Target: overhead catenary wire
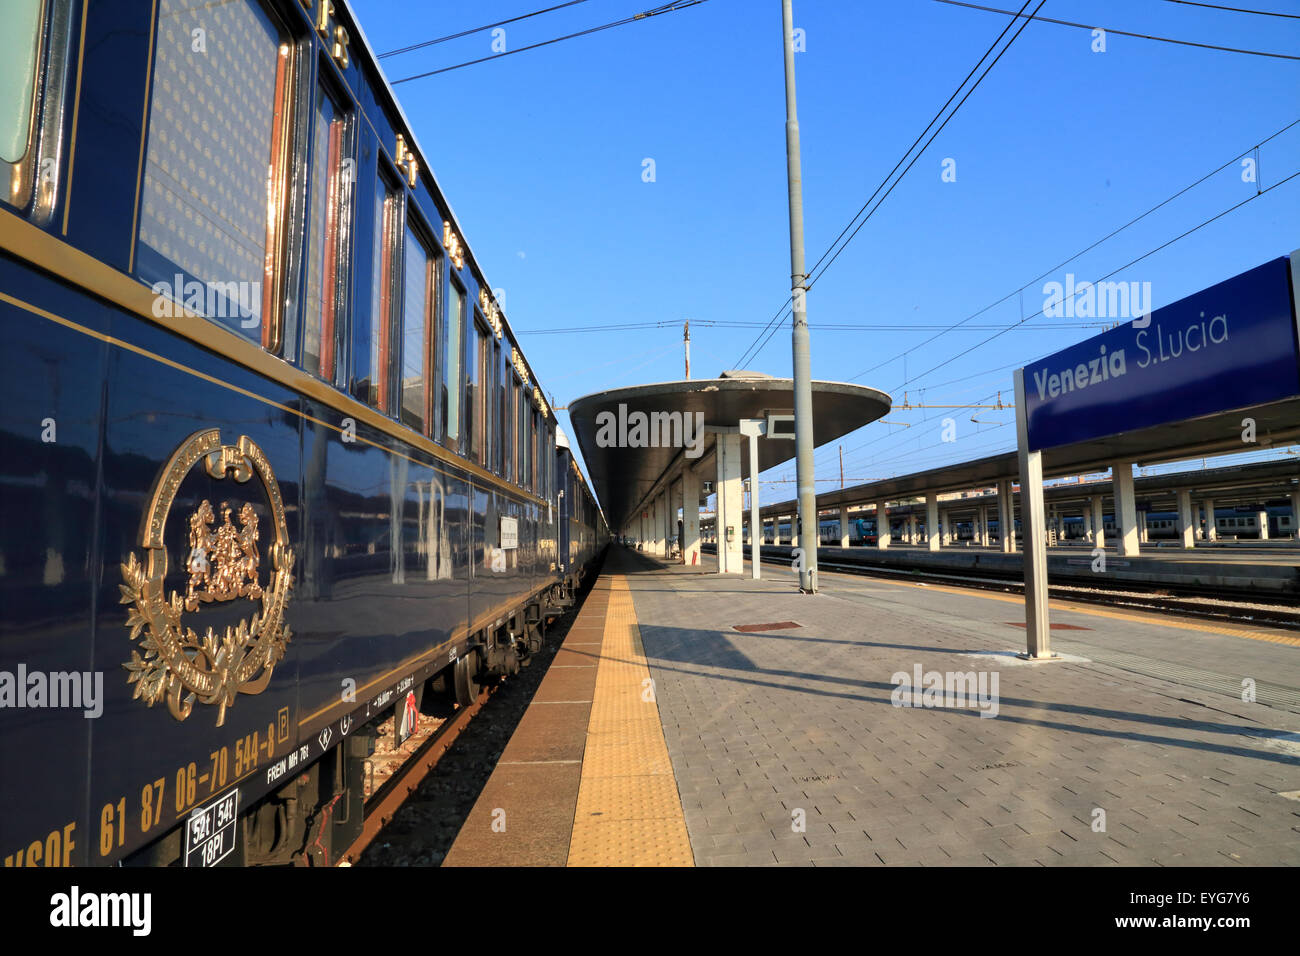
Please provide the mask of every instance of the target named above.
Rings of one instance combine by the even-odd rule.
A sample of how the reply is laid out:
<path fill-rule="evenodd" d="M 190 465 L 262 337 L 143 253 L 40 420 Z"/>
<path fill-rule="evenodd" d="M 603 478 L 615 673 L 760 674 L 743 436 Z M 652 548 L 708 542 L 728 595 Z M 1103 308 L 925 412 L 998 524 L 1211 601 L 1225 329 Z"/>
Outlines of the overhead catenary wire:
<path fill-rule="evenodd" d="M 1300 169 L 1259 192 L 1233 205 L 1180 234 L 1093 281 L 1093 285 L 1106 280 L 1179 241 L 1300 176 Z M 900 384 L 897 388 L 901 388 L 924 377 L 934 371 L 1005 334 L 1005 331 L 999 331 L 940 363 Z M 1044 313 L 1045 307 L 1037 312 L 1022 319 L 1019 325 L 1029 321 Z"/>
<path fill-rule="evenodd" d="M 1299 124 L 1299 117 L 1199 178 L 1146 210 L 1137 216 L 995 301 L 950 326 L 945 330 L 924 340 L 862 372 L 851 377 L 848 381 L 854 381 L 872 373 L 927 345 L 948 333 L 964 326 L 973 319 L 1006 302 L 1023 291 L 1108 241 L 1226 169 L 1237 164 L 1241 160 Z"/>
<path fill-rule="evenodd" d="M 410 75 L 392 81 L 392 86 L 437 75 L 477 64 L 502 58 L 568 40 L 589 35 L 636 22 L 640 22 L 661 14 L 677 12 L 709 1 L 707 0 L 674 0 L 674 1 L 633 15 L 583 30 L 498 53 L 436 69 Z"/>
<path fill-rule="evenodd" d="M 1088 30 L 1103 30 L 1108 34 L 1112 34 L 1218 51 L 1296 61 L 1300 61 L 1300 56 L 1287 54 L 1231 47 L 1122 30 L 1097 24 L 1087 24 L 1045 17 L 1039 17 L 1035 14 L 1030 17 L 1042 22 Z M 964 0 L 933 0 L 935 2 L 993 13 L 1011 15 L 1011 11 L 968 2 Z"/>
<path fill-rule="evenodd" d="M 806 289 L 811 290 L 830 268 L 874 214 L 878 211 L 897 186 L 974 92 L 1041 9 L 1046 0 L 1040 0 L 1038 5 L 1019 27 L 975 81 L 970 88 L 924 144 L 871 209 L 867 213 L 815 276 L 807 284 Z M 754 353 L 755 358 L 760 354 L 775 332 L 775 327 Z M 1029 5 L 1027 1 L 1019 12 L 1009 14 L 1013 16 L 1012 24 L 1018 22 Z M 1008 29 L 1004 29 L 990 49 L 996 46 Z M 980 61 L 981 64 L 988 55 L 987 51 Z"/>
<path fill-rule="evenodd" d="M 568 0 L 566 2 L 510 18 L 433 39 L 423 41 L 377 55 L 377 59 L 385 59 L 449 41 L 500 27 L 564 8 L 587 2 L 589 0 Z"/>
<path fill-rule="evenodd" d="M 1300 19 L 1300 14 L 1292 14 L 1270 11 L 1213 4 L 1194 0 L 1164 0 L 1167 2 L 1190 6 L 1240 13 L 1283 18 Z"/>
<path fill-rule="evenodd" d="M 613 331 L 654 330 L 669 328 L 680 329 L 680 322 L 642 322 L 610 325 L 604 324 L 551 328 L 514 329 L 516 335 L 543 335 L 593 333 Z M 810 330 L 826 332 L 897 331 L 945 329 L 952 327 L 942 324 L 912 324 L 900 327 L 897 323 L 809 323 Z M 725 320 L 704 320 L 692 319 L 700 328 L 762 328 L 766 331 L 767 325 L 761 321 Z M 1057 324 L 1054 328 L 1106 329 L 1115 323 L 1103 321 L 1073 321 Z M 987 330 L 1019 327 L 1018 322 L 1010 326 L 1006 323 L 992 323 L 965 326 L 972 330 Z"/>
<path fill-rule="evenodd" d="M 1025 20 L 975 81 L 975 82 L 917 153 L 876 204 L 867 214 L 830 259 L 812 279 L 807 288 L 811 289 L 843 252 L 875 212 L 879 210 L 885 201 L 929 146 L 957 113 L 965 102 L 975 91 L 1001 58 L 1005 54 L 1043 6 L 1046 0 L 1041 0 L 1033 13 L 1027 15 Z M 1020 19 L 1021 13 L 1013 13 L 1014 18 Z"/>
<path fill-rule="evenodd" d="M 827 248 L 809 270 L 809 274 L 814 273 L 889 181 L 894 174 L 944 113 L 979 68 L 1002 40 L 1032 0 L 1025 0 L 1020 12 L 1007 24 L 974 65 L 962 81 L 936 113 L 863 205 L 852 217 L 836 238 Z M 743 367 L 743 363 L 763 350 L 774 332 L 773 326 L 782 319 L 792 301 L 792 297 L 788 297 L 763 330 L 772 329 L 765 339 L 762 331 L 735 363 L 735 367 Z"/>

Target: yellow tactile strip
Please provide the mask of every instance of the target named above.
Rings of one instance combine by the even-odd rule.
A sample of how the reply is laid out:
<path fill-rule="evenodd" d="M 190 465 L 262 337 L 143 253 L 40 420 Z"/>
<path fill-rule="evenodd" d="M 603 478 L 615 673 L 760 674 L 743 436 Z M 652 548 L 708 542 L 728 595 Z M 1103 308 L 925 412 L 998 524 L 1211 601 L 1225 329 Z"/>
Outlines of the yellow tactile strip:
<path fill-rule="evenodd" d="M 681 804 L 670 761 L 628 584 L 624 575 L 611 575 L 603 645 L 599 661 L 568 859 L 568 866 L 690 866 L 694 864 Z"/>

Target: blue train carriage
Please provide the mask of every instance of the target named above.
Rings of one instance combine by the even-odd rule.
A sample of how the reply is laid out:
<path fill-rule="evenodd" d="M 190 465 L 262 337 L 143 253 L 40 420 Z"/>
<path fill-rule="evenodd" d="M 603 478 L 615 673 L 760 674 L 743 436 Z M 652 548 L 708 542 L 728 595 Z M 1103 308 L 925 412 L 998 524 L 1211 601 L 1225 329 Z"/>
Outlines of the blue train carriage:
<path fill-rule="evenodd" d="M 556 436 L 556 485 L 559 501 L 559 572 L 565 603 L 570 602 L 584 574 L 584 569 L 590 568 L 600 551 L 609 540 L 608 528 L 594 496 L 574 457 L 567 434 L 557 427 Z"/>
<path fill-rule="evenodd" d="M 363 823 L 362 771 L 381 719 L 471 701 L 482 682 L 516 670 L 597 555 L 596 508 L 584 485 L 568 525 L 560 520 L 555 418 L 360 28 L 343 0 L 14 0 L 0 45 L 0 267 L 0 320 L 4 325 L 0 529 L 0 850 L 5 865 L 334 863 Z"/>

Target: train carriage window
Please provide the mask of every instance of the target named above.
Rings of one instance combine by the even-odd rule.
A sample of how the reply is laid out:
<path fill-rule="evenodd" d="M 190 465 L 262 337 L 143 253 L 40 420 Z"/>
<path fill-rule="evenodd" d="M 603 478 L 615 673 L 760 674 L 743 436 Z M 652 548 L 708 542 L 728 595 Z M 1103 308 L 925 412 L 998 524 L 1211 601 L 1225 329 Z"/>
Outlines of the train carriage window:
<path fill-rule="evenodd" d="M 461 380 L 462 356 L 462 336 L 465 317 L 464 312 L 465 293 L 454 278 L 449 283 L 448 303 L 443 330 L 443 378 L 442 383 L 444 444 L 455 451 L 460 446 L 461 428 L 461 398 L 463 387 Z"/>
<path fill-rule="evenodd" d="M 50 220 L 56 200 L 61 157 L 66 83 L 70 54 L 71 0 L 3 0 L 0 4 L 0 16 L 4 29 L 0 31 L 0 184 L 0 201 L 27 212 L 32 220 L 42 224 Z"/>
<path fill-rule="evenodd" d="M 522 402 L 522 381 L 512 371 L 511 378 L 510 410 L 512 439 L 512 477 L 516 484 L 524 485 L 524 447 L 525 433 L 522 429 L 522 422 L 520 410 Z"/>
<path fill-rule="evenodd" d="M 491 382 L 490 395 L 487 405 L 491 417 L 490 438 L 492 467 L 497 474 L 504 476 L 503 452 L 504 434 L 502 412 L 504 405 L 503 394 L 504 382 L 501 355 L 500 341 L 493 341 L 490 359 L 491 367 Z"/>
<path fill-rule="evenodd" d="M 433 291 L 436 287 L 437 261 L 409 223 L 405 230 L 400 382 L 401 394 L 400 417 L 403 423 L 422 433 L 427 433 L 427 426 L 430 420 L 429 385 L 433 379 L 429 344 L 432 340 Z"/>
<path fill-rule="evenodd" d="M 532 485 L 534 492 L 541 496 L 543 491 L 541 476 L 544 470 L 541 466 L 541 441 L 542 437 L 539 412 L 530 411 L 530 445 L 533 462 L 532 477 Z"/>
<path fill-rule="evenodd" d="M 136 263 L 138 275 L 158 291 L 276 352 L 280 350 L 281 285 L 285 271 L 284 219 L 288 202 L 293 124 L 292 79 L 299 63 L 295 45 L 257 0 L 240 0 L 212 5 L 205 0 L 159 0 L 144 182 L 142 190 Z M 206 31 L 206 54 L 192 53 L 191 25 L 202 20 Z"/>
<path fill-rule="evenodd" d="M 385 413 L 390 413 L 392 408 L 390 362 L 395 306 L 400 300 L 400 290 L 395 285 L 396 274 L 396 252 L 401 231 L 401 198 L 396 189 L 387 183 L 382 173 L 378 178 L 374 205 L 374 235 L 372 245 L 372 282 L 367 355 L 368 366 L 359 384 L 359 391 L 367 403 Z"/>
<path fill-rule="evenodd" d="M 548 500 L 554 502 L 555 490 L 555 453 L 556 449 L 554 428 L 548 424 L 547 435 L 546 473 L 547 495 Z"/>
<path fill-rule="evenodd" d="M 32 139 L 32 121 L 36 111 L 37 78 L 43 35 L 43 0 L 5 0 L 6 29 L 0 32 L 0 160 L 10 164 L 18 164 L 26 155 Z"/>
<path fill-rule="evenodd" d="M 507 358 L 508 350 L 503 347 L 499 369 L 500 378 L 502 465 L 502 477 L 512 481 L 516 472 L 515 462 L 514 419 L 513 412 L 514 402 L 515 380 Z"/>
<path fill-rule="evenodd" d="M 466 431 L 469 444 L 469 456 L 478 464 L 487 466 L 488 408 L 487 397 L 489 389 L 489 333 L 476 310 L 467 349 L 467 380 L 465 404 L 466 414 Z"/>
<path fill-rule="evenodd" d="M 345 174 L 345 162 L 352 159 L 351 118 L 323 87 L 317 87 L 313 120 L 309 194 L 307 206 L 307 281 L 302 313 L 302 367 L 329 382 L 335 380 L 340 336 L 345 326 L 348 255 L 350 243 L 352 176 Z M 290 329 L 286 349 L 288 356 L 295 353 L 294 329 Z"/>
<path fill-rule="evenodd" d="M 519 460 L 518 484 L 526 488 L 531 487 L 531 463 L 530 459 L 531 439 L 529 424 L 529 402 L 526 391 L 521 380 L 519 384 L 517 416 L 518 420 L 518 430 L 517 441 L 520 455 Z"/>

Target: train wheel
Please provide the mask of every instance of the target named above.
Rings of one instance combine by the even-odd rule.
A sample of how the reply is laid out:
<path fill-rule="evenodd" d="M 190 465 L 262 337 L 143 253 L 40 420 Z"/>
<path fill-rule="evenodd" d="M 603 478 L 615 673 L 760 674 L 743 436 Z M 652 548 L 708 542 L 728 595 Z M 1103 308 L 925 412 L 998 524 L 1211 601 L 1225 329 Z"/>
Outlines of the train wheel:
<path fill-rule="evenodd" d="M 478 657 L 476 653 L 472 652 L 458 659 L 454 666 L 454 688 L 456 702 L 463 706 L 469 706 L 477 700 L 480 693 L 481 686 L 478 680 Z"/>

